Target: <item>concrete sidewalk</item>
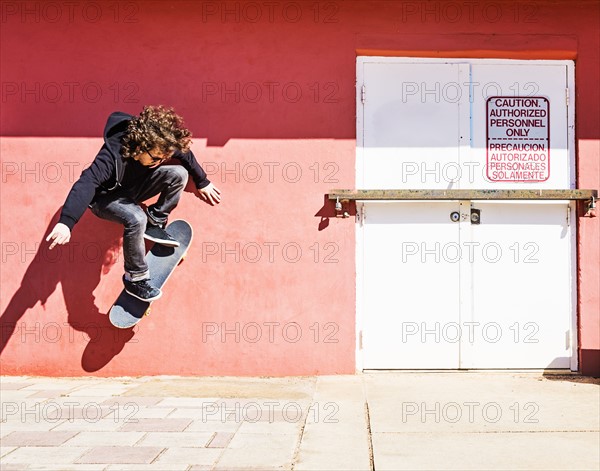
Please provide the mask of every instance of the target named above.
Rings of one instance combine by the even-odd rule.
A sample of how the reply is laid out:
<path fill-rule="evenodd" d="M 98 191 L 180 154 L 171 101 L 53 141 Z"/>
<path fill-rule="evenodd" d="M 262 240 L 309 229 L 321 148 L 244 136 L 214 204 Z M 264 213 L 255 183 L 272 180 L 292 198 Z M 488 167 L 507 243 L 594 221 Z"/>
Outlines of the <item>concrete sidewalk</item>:
<path fill-rule="evenodd" d="M 78 378 L 1 377 L 0 468 L 4 470 L 333 470 L 480 469 L 598 470 L 600 466 L 600 381 L 576 376 L 543 376 L 539 373 L 433 372 L 422 373 L 388 372 L 345 376 L 272 378 L 200 378 L 158 377 L 102 379 Z"/>

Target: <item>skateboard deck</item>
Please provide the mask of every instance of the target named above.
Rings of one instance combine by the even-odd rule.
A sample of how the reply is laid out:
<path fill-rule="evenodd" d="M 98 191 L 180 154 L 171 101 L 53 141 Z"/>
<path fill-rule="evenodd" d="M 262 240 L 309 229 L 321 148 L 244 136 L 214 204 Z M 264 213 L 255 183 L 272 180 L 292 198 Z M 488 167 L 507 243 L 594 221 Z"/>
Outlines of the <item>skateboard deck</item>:
<path fill-rule="evenodd" d="M 177 220 L 166 226 L 166 231 L 180 243 L 180 247 L 168 247 L 155 243 L 146 258 L 150 273 L 150 284 L 157 288 L 162 288 L 171 274 L 184 257 L 193 237 L 192 227 L 185 220 Z M 130 295 L 123 289 L 119 296 L 111 308 L 109 314 L 110 322 L 117 328 L 126 329 L 135 326 L 144 316 L 149 314 L 151 302 L 141 300 Z"/>

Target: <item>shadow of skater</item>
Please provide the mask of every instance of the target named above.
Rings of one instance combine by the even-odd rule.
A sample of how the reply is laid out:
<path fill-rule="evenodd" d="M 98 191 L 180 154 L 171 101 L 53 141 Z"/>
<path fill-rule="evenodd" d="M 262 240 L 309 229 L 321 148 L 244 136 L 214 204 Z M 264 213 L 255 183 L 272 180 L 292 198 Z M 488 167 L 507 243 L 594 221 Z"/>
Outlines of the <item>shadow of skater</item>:
<path fill-rule="evenodd" d="M 33 326 L 21 320 L 26 311 L 34 307 L 39 301 L 44 309 L 48 299 L 60 282 L 68 315 L 68 324 L 72 329 L 87 334 L 89 340 L 81 359 L 82 368 L 87 372 L 98 371 L 111 361 L 134 335 L 133 330 L 120 330 L 111 325 L 107 313 L 101 313 L 95 303 L 93 292 L 100 282 L 102 272 L 106 273 L 118 260 L 121 241 L 122 227 L 116 224 L 101 220 L 88 212 L 82 217 L 72 238 L 68 244 L 49 250 L 49 243 L 44 240 L 59 219 L 60 209 L 55 214 L 41 239 L 34 257 L 29 265 L 18 289 L 13 296 L 0 318 L 0 353 L 4 351 L 11 338 L 23 340 L 34 335 L 37 341 L 46 341 L 56 344 L 59 335 L 70 341 L 75 341 L 72 333 L 66 333 L 54 322 L 55 330 L 48 329 L 53 338 L 45 340 L 41 334 L 47 324 L 44 319 L 34 320 Z M 22 259 L 27 255 L 21 252 Z"/>

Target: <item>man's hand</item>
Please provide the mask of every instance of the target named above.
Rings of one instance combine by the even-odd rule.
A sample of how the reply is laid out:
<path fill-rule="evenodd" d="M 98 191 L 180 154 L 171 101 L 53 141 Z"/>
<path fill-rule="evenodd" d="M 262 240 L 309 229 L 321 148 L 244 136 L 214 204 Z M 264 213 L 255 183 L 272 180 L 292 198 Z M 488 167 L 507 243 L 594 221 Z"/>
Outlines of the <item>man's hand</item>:
<path fill-rule="evenodd" d="M 219 190 L 211 183 L 203 188 L 198 190 L 202 198 L 206 201 L 212 205 L 219 204 L 221 200 L 220 190 Z"/>
<path fill-rule="evenodd" d="M 49 248 L 50 250 L 54 248 L 56 244 L 63 245 L 69 242 L 71 235 L 70 229 L 66 225 L 61 223 L 57 223 L 51 232 L 46 239 L 46 241 L 53 240 Z"/>

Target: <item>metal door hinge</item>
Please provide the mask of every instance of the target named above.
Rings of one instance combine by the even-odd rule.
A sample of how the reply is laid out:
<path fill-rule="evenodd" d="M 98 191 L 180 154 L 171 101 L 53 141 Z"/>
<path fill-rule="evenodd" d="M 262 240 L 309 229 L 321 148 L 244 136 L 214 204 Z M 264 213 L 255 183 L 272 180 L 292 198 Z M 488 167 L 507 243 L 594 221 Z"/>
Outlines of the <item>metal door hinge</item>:
<path fill-rule="evenodd" d="M 358 346 L 359 350 L 362 350 L 363 348 L 363 334 L 362 329 L 360 332 L 359 330 L 358 341 Z"/>
<path fill-rule="evenodd" d="M 362 226 L 363 226 L 366 219 L 366 209 L 364 204 L 357 206 L 356 215 L 356 219 L 358 223 Z"/>
<path fill-rule="evenodd" d="M 568 107 L 569 105 L 570 97 L 569 92 L 569 88 L 566 88 L 565 91 L 566 106 Z"/>
<path fill-rule="evenodd" d="M 567 210 L 566 221 L 567 226 L 570 226 L 570 218 L 571 210 L 570 206 L 567 206 Z"/>
<path fill-rule="evenodd" d="M 363 84 L 361 88 L 361 102 L 364 104 L 366 100 L 366 86 Z"/>

